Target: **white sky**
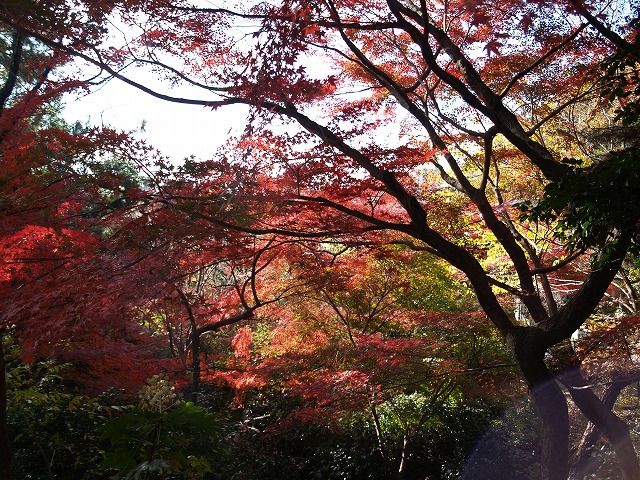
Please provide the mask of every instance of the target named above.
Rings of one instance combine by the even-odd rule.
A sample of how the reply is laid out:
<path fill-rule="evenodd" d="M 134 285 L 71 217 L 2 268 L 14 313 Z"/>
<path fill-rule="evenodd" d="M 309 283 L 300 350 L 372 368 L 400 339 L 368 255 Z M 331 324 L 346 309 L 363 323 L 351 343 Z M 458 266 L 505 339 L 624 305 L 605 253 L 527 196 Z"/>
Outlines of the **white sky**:
<path fill-rule="evenodd" d="M 78 98 L 75 94 L 64 99 L 66 106 L 63 113 L 64 118 L 70 122 L 78 121 L 96 126 L 109 126 L 117 130 L 128 131 L 137 130 L 146 120 L 145 131 L 135 135 L 159 150 L 173 161 L 178 162 L 191 155 L 204 159 L 210 158 L 212 153 L 222 144 L 232 131 L 239 132 L 243 129 L 246 110 L 241 107 L 231 106 L 215 111 L 205 107 L 177 104 L 157 99 L 115 79 L 113 79 L 96 91 Z"/>
<path fill-rule="evenodd" d="M 108 126 L 121 131 L 130 132 L 136 130 L 145 122 L 145 131 L 136 134 L 137 138 L 142 139 L 177 163 L 192 155 L 201 159 L 209 159 L 216 150 L 230 135 L 241 133 L 245 125 L 249 107 L 238 105 L 224 107 L 217 110 L 200 106 L 179 104 L 158 99 L 119 80 L 113 79 L 86 96 L 70 95 L 63 99 L 66 106 L 62 114 L 68 122 L 80 121 L 95 126 Z M 124 73 L 127 77 L 158 92 L 179 97 L 201 100 L 219 100 L 214 95 L 208 99 L 204 90 L 184 85 L 173 89 L 151 72 L 141 68 L 129 68 Z M 125 46 L 141 32 L 125 25 L 115 17 L 110 20 L 112 27 L 105 45 Z M 69 68 L 81 78 L 89 78 L 98 73 L 95 67 L 79 61 Z M 326 65 L 311 60 L 306 67 L 312 69 L 317 68 L 321 78 L 327 75 Z M 207 0 L 193 0 L 196 5 L 222 7 L 225 1 Z"/>

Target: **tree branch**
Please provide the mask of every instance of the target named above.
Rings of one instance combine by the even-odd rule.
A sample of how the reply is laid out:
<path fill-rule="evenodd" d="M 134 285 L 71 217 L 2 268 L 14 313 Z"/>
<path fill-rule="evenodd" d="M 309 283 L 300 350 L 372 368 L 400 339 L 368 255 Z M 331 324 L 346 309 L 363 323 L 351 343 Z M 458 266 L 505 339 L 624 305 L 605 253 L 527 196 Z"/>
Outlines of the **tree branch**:
<path fill-rule="evenodd" d="M 19 70 L 22 59 L 22 51 L 25 38 L 24 32 L 20 29 L 16 29 L 12 42 L 12 47 L 11 62 L 10 62 L 5 83 L 0 90 L 0 116 L 6 107 L 7 102 L 14 90 L 17 82 Z"/>

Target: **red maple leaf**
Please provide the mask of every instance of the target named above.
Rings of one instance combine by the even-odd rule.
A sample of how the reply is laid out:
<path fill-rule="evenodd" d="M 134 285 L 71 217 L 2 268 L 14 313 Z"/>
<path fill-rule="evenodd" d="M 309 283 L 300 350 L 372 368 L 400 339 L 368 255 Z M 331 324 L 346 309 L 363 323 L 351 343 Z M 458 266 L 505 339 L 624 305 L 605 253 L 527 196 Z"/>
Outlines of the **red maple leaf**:
<path fill-rule="evenodd" d="M 495 39 L 491 39 L 485 46 L 484 49 L 490 57 L 492 53 L 497 54 L 495 55 L 500 55 L 500 50 L 499 50 L 503 45 L 501 42 Z"/>

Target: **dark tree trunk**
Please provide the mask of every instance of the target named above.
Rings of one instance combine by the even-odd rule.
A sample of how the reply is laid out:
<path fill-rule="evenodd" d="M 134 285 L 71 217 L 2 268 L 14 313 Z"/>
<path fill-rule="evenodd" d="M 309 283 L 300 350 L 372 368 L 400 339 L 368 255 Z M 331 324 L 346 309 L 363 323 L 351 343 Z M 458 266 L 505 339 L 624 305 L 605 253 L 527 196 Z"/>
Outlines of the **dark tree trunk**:
<path fill-rule="evenodd" d="M 570 392 L 575 403 L 590 421 L 583 435 L 576 458 L 572 466 L 570 478 L 577 480 L 583 479 L 591 470 L 594 447 L 596 442 L 602 434 L 606 436 L 613 448 L 624 480 L 640 480 L 640 466 L 627 424 L 613 413 L 612 409 L 622 389 L 634 380 L 615 382 L 607 386 L 601 400 L 589 389 L 584 389 L 584 380 L 579 371 L 571 373 L 571 378 L 565 380 L 566 374 L 562 380 L 571 384 Z"/>
<path fill-rule="evenodd" d="M 600 433 L 605 435 L 614 450 L 620 469 L 622 480 L 640 480 L 640 466 L 627 424 L 612 411 L 615 398 L 610 398 L 607 403 L 597 397 L 583 376 L 580 368 L 581 364 L 571 343 L 567 340 L 554 349 L 554 356 L 561 360 L 563 367 L 557 377 L 565 386 L 568 390 L 574 403 L 588 420 L 597 428 Z"/>
<path fill-rule="evenodd" d="M 200 367 L 200 335 L 194 324 L 192 328 L 191 353 L 192 357 L 192 383 L 191 387 L 192 393 L 192 402 L 197 405 L 200 389 L 201 372 Z"/>
<path fill-rule="evenodd" d="M 2 337 L 3 331 L 0 329 L 0 479 L 5 480 L 12 480 L 11 461 L 11 454 L 8 430 L 7 405 L 7 395 L 6 368 L 2 343 Z"/>
<path fill-rule="evenodd" d="M 541 342 L 536 339 L 536 330 L 532 327 L 519 329 L 509 341 L 512 345 L 517 361 L 527 383 L 532 400 L 543 422 L 543 432 L 541 456 L 542 477 L 546 480 L 567 480 L 569 472 L 569 454 L 568 450 L 569 430 L 569 420 L 567 403 L 564 395 L 545 363 L 544 358 L 546 349 L 540 346 Z"/>
<path fill-rule="evenodd" d="M 190 333 L 191 341 L 190 345 L 191 355 L 192 374 L 191 389 L 191 401 L 195 404 L 197 404 L 199 399 L 201 373 L 200 370 L 200 337 L 203 332 L 202 329 L 198 328 L 197 322 L 189 300 L 187 296 L 183 291 L 176 287 L 178 293 L 188 314 L 191 332 Z"/>

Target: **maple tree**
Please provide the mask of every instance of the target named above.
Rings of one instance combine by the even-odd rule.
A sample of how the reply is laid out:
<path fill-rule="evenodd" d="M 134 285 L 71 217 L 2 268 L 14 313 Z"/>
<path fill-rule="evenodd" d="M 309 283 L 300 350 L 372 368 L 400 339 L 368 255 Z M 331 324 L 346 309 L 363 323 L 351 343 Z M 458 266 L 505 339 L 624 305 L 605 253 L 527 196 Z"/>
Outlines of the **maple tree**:
<path fill-rule="evenodd" d="M 465 274 L 484 312 L 512 348 L 544 424 L 544 478 L 563 479 L 569 474 L 569 420 L 567 402 L 557 380 L 564 384 L 578 408 L 607 436 L 616 452 L 623 478 L 638 478 L 640 470 L 627 427 L 597 396 L 559 348 L 587 321 L 610 286 L 627 252 L 638 252 L 637 154 L 634 147 L 590 158 L 578 135 L 589 131 L 596 107 L 614 110 L 617 104 L 625 121 L 637 119 L 634 74 L 638 59 L 635 21 L 629 22 L 624 2 L 579 1 L 437 2 L 328 0 L 324 2 L 239 2 L 231 8 L 201 8 L 186 2 L 79 2 L 69 9 L 64 2 L 39 2 L 31 14 L 29 2 L 9 2 L 0 12 L 7 25 L 17 25 L 58 52 L 73 55 L 150 94 L 172 101 L 217 108 L 240 103 L 253 107 L 246 134 L 224 153 L 212 171 L 224 174 L 197 207 L 177 192 L 164 191 L 164 201 L 188 213 L 193 219 L 244 232 L 301 239 L 328 239 L 346 244 L 358 242 L 399 243 L 440 257 Z M 135 72 L 121 70 L 128 65 L 152 66 L 167 82 L 203 91 L 199 98 L 157 91 L 135 80 Z M 123 10 L 121 19 L 139 31 L 125 47 L 102 45 L 104 16 L 117 6 Z M 567 274 L 579 283 L 562 303 L 553 287 Z M 584 254 L 594 259 L 586 275 L 572 275 Z M 552 372 L 546 362 L 547 354 L 558 360 L 559 369 Z M 516 303 L 527 313 L 515 320 L 511 312 Z M 601 63 L 613 57 L 612 67 L 602 70 Z"/>
<path fill-rule="evenodd" d="M 287 293 L 289 286 L 275 281 L 265 299 L 257 275 L 273 267 L 275 246 L 268 242 L 259 248 L 245 235 L 231 235 L 212 228 L 207 221 L 201 230 L 192 225 L 188 232 L 183 229 L 185 214 L 151 198 L 144 178 L 146 160 L 156 154 L 129 136 L 107 129 L 96 130 L 67 125 L 56 116 L 57 109 L 52 108 L 62 92 L 79 87 L 79 82 L 62 79 L 51 86 L 46 73 L 33 90 L 21 91 L 24 85 L 16 80 L 14 91 L 6 93 L 7 108 L 3 110 L 2 173 L 2 236 L 0 248 L 4 258 L 0 284 L 4 308 L 0 320 L 0 333 L 19 339 L 22 358 L 28 363 L 45 358 L 71 365 L 63 370 L 65 380 L 91 395 L 122 388 L 131 396 L 151 374 L 166 370 L 179 374 L 177 362 L 164 354 L 166 337 L 150 327 L 154 305 L 171 300 L 189 311 L 189 320 L 195 321 L 194 315 L 220 315 L 219 321 L 197 326 L 194 338 L 250 317 L 261 305 L 271 303 Z M 213 265 L 229 277 L 221 284 L 208 284 L 203 306 L 189 304 L 190 278 Z M 11 478 L 6 412 L 6 387 L 0 392 L 2 399 L 2 478 Z M 28 37 L 17 35 L 8 52 L 17 52 Z M 197 352 L 193 357 L 193 375 L 196 392 L 199 373 Z M 30 60 L 15 53 L 16 72 Z M 53 90 L 37 96 L 38 88 Z M 6 372 L 2 362 L 2 379 Z M 12 83 L 10 71 L 7 86 Z"/>
<path fill-rule="evenodd" d="M 505 394 L 502 386 L 510 383 L 513 364 L 480 312 L 474 310 L 475 304 L 437 259 L 412 258 L 413 254 L 394 247 L 369 255 L 362 249 L 350 248 L 328 259 L 315 275 L 318 280 L 305 291 L 269 308 L 260 324 L 238 330 L 224 368 L 209 374 L 207 380 L 228 385 L 236 391 L 236 404 L 247 410 L 246 423 L 265 422 L 264 417 L 273 418 L 264 429 L 282 431 L 293 425 L 324 426 L 334 429 L 357 416 L 369 417 L 377 435 L 379 456 L 388 463 L 397 457 L 398 478 L 407 478 L 412 463 L 408 457 L 416 455 L 415 444 L 437 417 L 438 409 L 455 398 L 498 397 Z M 284 412 L 275 407 L 270 411 L 260 404 L 273 395 L 278 399 L 285 395 L 295 406 Z"/>
<path fill-rule="evenodd" d="M 193 237 L 193 229 L 189 239 L 192 248 L 177 249 L 175 243 L 153 258 L 154 274 L 166 283 L 165 294 L 150 299 L 150 315 L 157 331 L 167 336 L 172 355 L 180 360 L 185 369 L 191 372 L 190 385 L 185 389 L 191 392 L 191 400 L 196 404 L 200 388 L 203 367 L 208 370 L 206 354 L 212 347 L 206 337 L 236 324 L 255 319 L 259 310 L 294 294 L 304 287 L 306 280 L 286 281 L 292 269 L 284 260 L 289 259 L 296 249 L 288 247 L 286 255 L 280 255 L 282 246 L 271 241 L 247 237 L 244 242 L 238 237 L 227 239 L 225 248 L 220 246 L 220 238 L 212 237 L 210 230 L 205 228 L 202 237 Z M 212 240 L 218 245 L 209 245 Z"/>
<path fill-rule="evenodd" d="M 67 240 L 74 239 L 81 245 L 87 242 L 86 235 L 63 229 L 54 230 L 50 224 L 40 225 L 38 221 L 30 222 L 35 218 L 41 217 L 58 186 L 52 181 L 47 190 L 47 165 L 50 171 L 58 166 L 52 160 L 48 153 L 56 149 L 67 150 L 71 137 L 48 125 L 38 128 L 39 119 L 46 118 L 46 106 L 65 88 L 55 84 L 44 84 L 51 67 L 59 62 L 59 58 L 38 52 L 22 32 L 8 28 L 3 24 L 1 32 L 3 52 L 3 82 L 0 91 L 0 129 L 2 193 L 2 246 L 3 262 L 0 280 L 0 291 L 5 309 L 10 315 L 11 303 L 7 300 L 18 286 L 34 278 L 45 276 L 47 272 L 67 262 L 79 250 L 59 248 L 59 244 L 68 244 Z M 10 455 L 7 426 L 7 399 L 4 352 L 0 345 L 0 451 L 0 472 L 4 478 L 11 478 Z M 12 326 L 3 319 L 0 325 L 0 335 L 4 337 L 6 330 Z M 29 181 L 33 179 L 31 172 L 41 175 L 41 181 L 36 186 Z"/>
<path fill-rule="evenodd" d="M 19 341 L 21 356 L 28 362 L 55 357 L 58 362 L 74 362 L 76 368 L 69 370 L 68 380 L 82 383 L 85 390 L 101 392 L 113 388 L 138 388 L 149 374 L 160 367 L 157 361 L 149 363 L 157 354 L 158 344 L 133 322 L 126 323 L 135 313 L 134 303 L 141 303 L 140 290 L 132 289 L 121 269 L 133 260 L 130 252 L 115 249 L 114 235 L 133 218 L 131 208 L 142 201 L 141 186 L 124 166 L 128 161 L 140 163 L 150 150 L 129 136 L 109 129 L 89 129 L 79 124 L 69 125 L 59 117 L 61 95 L 79 89 L 83 84 L 73 77 L 66 77 L 62 70 L 69 58 L 48 48 L 19 29 L 2 24 L 0 28 L 3 62 L 0 113 L 0 250 L 3 260 L 0 269 L 0 296 L 4 305 L 0 320 L 0 336 L 8 335 Z M 3 478 L 11 478 L 11 451 L 8 441 L 4 353 L 0 347 L 0 471 Z M 149 371 L 139 368 L 146 363 Z"/>
<path fill-rule="evenodd" d="M 92 394 L 122 388 L 131 396 L 151 374 L 166 370 L 178 373 L 177 362 L 164 355 L 165 336 L 149 330 L 151 308 L 168 295 L 185 302 L 189 316 L 220 313 L 220 321 L 199 325 L 194 338 L 252 316 L 256 309 L 287 294 L 287 284 L 278 290 L 275 284 L 265 300 L 256 277 L 274 262 L 273 244 L 257 248 L 246 235 L 231 235 L 211 227 L 183 229 L 185 215 L 150 196 L 144 175 L 149 157 L 161 164 L 163 159 L 145 145 L 110 129 L 88 129 L 79 125 L 69 126 L 59 119 L 55 106 L 61 94 L 83 86 L 79 81 L 53 75 L 66 61 L 34 41 L 31 49 L 37 53 L 28 56 L 26 47 L 33 40 L 17 31 L 8 47 L 10 63 L 3 92 L 1 159 L 2 224 L 0 286 L 4 308 L 0 318 L 0 333 L 19 339 L 21 356 L 25 362 L 48 358 L 73 366 L 64 370 L 65 380 Z M 209 297 L 200 310 L 190 305 L 182 282 L 208 267 L 223 264 L 234 281 L 208 286 L 208 293 L 218 288 L 217 305 Z M 0 351 L 2 379 L 2 456 L 0 464 L 4 478 L 11 478 L 7 429 L 4 354 Z M 19 72 L 35 70 L 44 64 L 42 76 L 18 78 Z M 193 377 L 196 391 L 199 368 L 193 368 Z M 194 354 L 193 364 L 199 366 L 198 354 Z M 195 181 L 187 185 L 196 189 Z"/>

